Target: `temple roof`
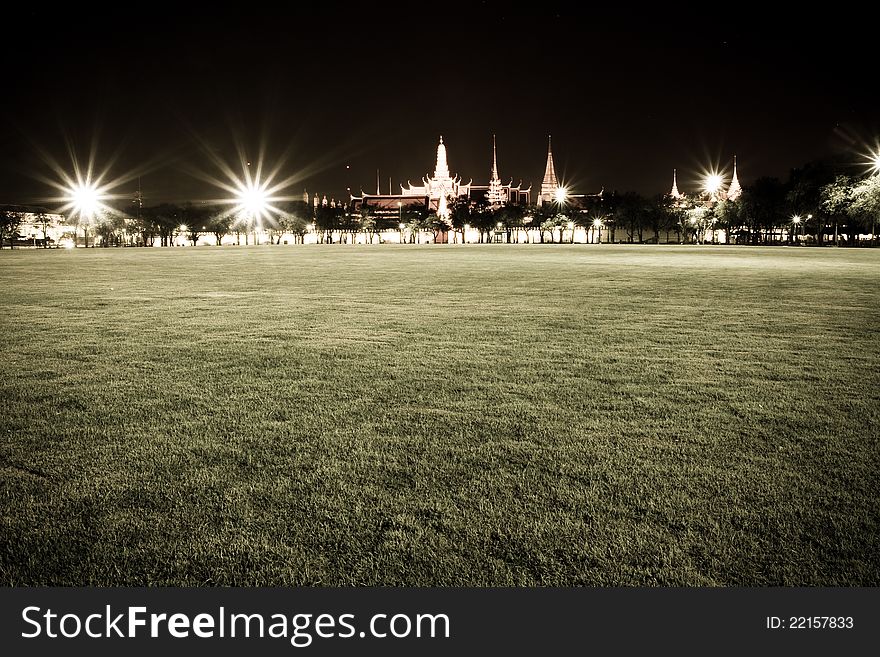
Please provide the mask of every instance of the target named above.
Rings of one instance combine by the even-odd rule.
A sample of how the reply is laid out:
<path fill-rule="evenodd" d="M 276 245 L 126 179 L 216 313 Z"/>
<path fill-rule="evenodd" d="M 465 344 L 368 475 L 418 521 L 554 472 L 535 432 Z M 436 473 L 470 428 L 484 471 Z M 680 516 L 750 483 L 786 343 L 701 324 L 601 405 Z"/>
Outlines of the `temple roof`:
<path fill-rule="evenodd" d="M 542 195 L 547 194 L 553 195 L 559 186 L 552 155 L 552 145 L 551 136 L 548 136 L 548 151 L 544 177 L 542 182 L 541 191 Z"/>

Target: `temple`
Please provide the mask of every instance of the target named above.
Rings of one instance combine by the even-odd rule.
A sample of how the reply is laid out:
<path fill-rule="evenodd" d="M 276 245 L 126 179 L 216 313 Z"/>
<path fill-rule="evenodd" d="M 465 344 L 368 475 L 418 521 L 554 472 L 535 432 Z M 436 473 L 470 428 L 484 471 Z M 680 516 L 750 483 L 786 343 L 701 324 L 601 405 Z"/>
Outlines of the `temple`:
<path fill-rule="evenodd" d="M 452 177 L 448 167 L 446 147 L 441 134 L 437 150 L 436 163 L 433 176 L 427 178 L 423 177 L 421 186 L 414 186 L 408 182 L 407 187 L 401 186 L 401 193 L 405 196 L 426 196 L 438 204 L 441 197 L 458 197 L 461 185 L 459 176 Z"/>
<path fill-rule="evenodd" d="M 733 173 L 731 182 L 726 191 L 722 189 L 712 198 L 715 200 L 732 201 L 736 201 L 742 196 L 743 190 L 738 179 L 736 156 L 734 154 L 733 163 Z M 679 204 L 685 203 L 687 199 L 687 195 L 680 192 L 677 185 L 677 171 L 673 168 L 673 180 L 672 187 L 668 195 L 673 201 Z"/>
<path fill-rule="evenodd" d="M 673 168 L 673 181 L 672 188 L 669 195 L 672 199 L 679 200 L 684 196 L 679 192 L 677 185 L 677 170 Z"/>
<path fill-rule="evenodd" d="M 472 204 L 484 203 L 490 207 L 495 208 L 510 204 L 529 205 L 531 198 L 531 186 L 524 188 L 521 182 L 514 187 L 512 178 L 505 185 L 499 175 L 496 140 L 493 134 L 492 164 L 488 184 L 473 184 L 473 178 L 464 183 L 462 177 L 450 171 L 446 144 L 441 135 L 436 152 L 436 160 L 433 175 L 422 176 L 421 185 L 414 185 L 408 181 L 406 185 L 401 185 L 399 194 L 379 194 L 369 194 L 362 191 L 360 196 L 350 196 L 351 211 L 360 211 L 364 208 L 371 208 L 379 215 L 402 214 L 403 210 L 417 207 L 436 212 L 441 218 L 448 218 L 451 204 L 464 202 Z"/>
<path fill-rule="evenodd" d="M 548 135 L 548 151 L 544 177 L 542 182 L 540 194 L 537 199 L 537 204 L 541 205 L 545 202 L 551 202 L 555 200 L 559 186 L 552 155 L 552 146 L 551 137 Z"/>
<path fill-rule="evenodd" d="M 742 189 L 738 180 L 737 172 L 736 155 L 734 155 L 733 174 L 732 181 L 726 193 L 726 200 L 733 201 L 737 200 L 742 195 Z"/>

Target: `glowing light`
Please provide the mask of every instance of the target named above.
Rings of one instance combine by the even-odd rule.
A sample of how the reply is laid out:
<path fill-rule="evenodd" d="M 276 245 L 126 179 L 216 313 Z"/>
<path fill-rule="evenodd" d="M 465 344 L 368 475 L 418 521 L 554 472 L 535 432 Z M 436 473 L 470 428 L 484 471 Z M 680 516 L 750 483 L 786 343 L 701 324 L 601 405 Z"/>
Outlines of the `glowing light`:
<path fill-rule="evenodd" d="M 705 190 L 710 194 L 714 196 L 722 186 L 723 180 L 721 176 L 717 174 L 711 174 L 707 176 L 705 183 Z"/>
<path fill-rule="evenodd" d="M 270 169 L 266 162 L 265 151 L 265 138 L 260 142 L 257 157 L 247 157 L 243 143 L 236 136 L 235 140 L 239 158 L 238 171 L 208 145 L 204 143 L 204 151 L 220 173 L 220 177 L 200 169 L 191 169 L 190 174 L 207 182 L 226 192 L 225 198 L 205 199 L 209 202 L 230 206 L 220 214 L 218 219 L 232 218 L 235 224 L 255 232 L 255 244 L 260 244 L 256 232 L 263 229 L 266 224 L 274 226 L 279 218 L 286 215 L 285 211 L 275 204 L 300 198 L 278 194 L 302 178 L 301 172 L 278 181 L 280 172 L 287 158 L 287 152 Z"/>
<path fill-rule="evenodd" d="M 595 218 L 592 223 L 593 223 L 594 228 L 601 228 L 603 225 L 602 220 L 598 218 Z"/>
<path fill-rule="evenodd" d="M 266 192 L 265 185 L 256 184 L 249 180 L 246 185 L 242 185 L 237 192 L 237 199 L 239 203 L 239 211 L 245 213 L 251 218 L 262 217 L 269 207 L 269 201 Z"/>
<path fill-rule="evenodd" d="M 66 186 L 59 186 L 64 195 L 52 200 L 64 203 L 59 210 L 62 213 L 68 213 L 73 217 L 77 217 L 80 221 L 91 222 L 99 214 L 113 211 L 102 202 L 110 198 L 107 192 L 107 188 L 102 186 L 96 181 L 86 178 L 85 180 L 78 178 L 75 182 L 68 178 Z"/>
<path fill-rule="evenodd" d="M 567 196 L 567 191 L 565 187 L 560 186 L 556 189 L 555 194 L 555 199 L 557 203 L 564 203 Z"/>
<path fill-rule="evenodd" d="M 404 223 L 400 223 L 399 226 L 399 228 L 401 231 L 405 229 L 405 225 Z"/>
<path fill-rule="evenodd" d="M 873 160 L 872 165 L 874 172 L 880 174 L 880 151 L 873 156 Z"/>
<path fill-rule="evenodd" d="M 178 229 L 179 229 L 180 232 L 185 232 L 189 229 L 188 228 L 185 224 L 181 224 Z"/>
<path fill-rule="evenodd" d="M 71 190 L 71 198 L 75 211 L 82 215 L 92 216 L 97 210 L 99 205 L 99 193 L 96 186 L 92 183 L 86 183 Z"/>
<path fill-rule="evenodd" d="M 797 224 L 798 224 L 801 222 L 801 218 L 799 215 L 796 215 L 792 216 L 792 223 Z"/>

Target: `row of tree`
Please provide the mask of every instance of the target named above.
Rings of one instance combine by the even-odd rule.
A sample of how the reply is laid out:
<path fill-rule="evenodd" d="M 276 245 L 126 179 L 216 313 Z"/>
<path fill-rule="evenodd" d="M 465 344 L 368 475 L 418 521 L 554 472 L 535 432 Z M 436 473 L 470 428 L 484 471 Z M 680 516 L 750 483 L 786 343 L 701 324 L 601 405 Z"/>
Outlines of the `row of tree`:
<path fill-rule="evenodd" d="M 444 233 L 448 241 L 463 241 L 467 227 L 478 232 L 480 242 L 492 240 L 558 242 L 574 239 L 574 228 L 587 229 L 592 241 L 641 243 L 648 242 L 696 242 L 722 240 L 727 243 L 764 244 L 786 241 L 845 244 L 873 242 L 880 213 L 880 173 L 856 178 L 845 174 L 842 162 L 815 162 L 792 171 L 787 181 L 764 177 L 756 180 L 735 200 L 722 200 L 707 194 L 675 199 L 666 194 L 650 198 L 631 192 L 612 192 L 531 206 L 513 205 L 491 208 L 485 201 L 474 203 L 459 201 L 451 203 L 447 219 L 421 206 L 400 207 L 399 212 L 385 212 L 366 206 L 353 210 L 342 205 L 313 207 L 302 201 L 275 204 L 281 211 L 261 221 L 254 217 L 232 215 L 226 207 L 198 204 L 120 207 L 99 217 L 72 217 L 76 233 L 82 234 L 85 244 L 115 245 L 170 246 L 181 236 L 194 244 L 204 235 L 211 235 L 218 244 L 231 234 L 239 244 L 256 240 L 258 230 L 276 244 L 286 235 L 301 243 L 308 232 L 315 232 L 320 243 L 355 241 L 357 235 L 364 235 L 371 244 L 387 231 L 400 230 L 400 241 L 418 242 L 426 232 L 438 240 Z M 0 243 L 15 244 L 23 214 L 20 207 L 0 208 Z M 51 215 L 37 212 L 34 223 L 40 224 L 46 246 Z"/>

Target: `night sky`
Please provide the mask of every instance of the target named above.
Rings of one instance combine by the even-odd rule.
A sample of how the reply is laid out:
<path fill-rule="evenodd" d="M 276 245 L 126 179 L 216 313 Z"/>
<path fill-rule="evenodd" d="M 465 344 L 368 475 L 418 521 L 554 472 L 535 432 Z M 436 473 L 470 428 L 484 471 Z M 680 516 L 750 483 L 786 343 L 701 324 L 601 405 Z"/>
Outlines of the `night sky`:
<path fill-rule="evenodd" d="M 837 15 L 835 5 L 816 15 L 775 16 L 771 6 L 728 4 L 707 15 L 705 6 L 667 2 L 646 14 L 629 5 L 619 9 L 574 9 L 542 3 L 525 12 L 512 3 L 414 2 L 349 5 L 321 3 L 320 8 L 279 11 L 243 4 L 239 11 L 209 7 L 181 10 L 154 3 L 124 10 L 21 8 L 4 17 L 2 102 L 0 106 L 0 203 L 37 203 L 54 194 L 40 176 L 55 177 L 40 150 L 69 169 L 68 141 L 83 164 L 94 142 L 98 169 L 113 161 L 108 178 L 139 174 L 146 203 L 218 198 L 224 194 L 198 178 L 199 173 L 218 175 L 208 151 L 237 167 L 236 142 L 256 161 L 261 139 L 266 143 L 265 166 L 282 162 L 281 177 L 295 176 L 287 192 L 299 198 L 305 189 L 341 199 L 348 189 L 375 192 L 377 167 L 384 190 L 433 171 L 437 137 L 444 135 L 451 171 L 480 184 L 488 181 L 493 133 L 497 134 L 500 177 L 540 187 L 548 134 L 552 134 L 558 175 L 575 191 L 632 190 L 651 195 L 669 190 L 673 166 L 678 168 L 681 191 L 695 188 L 699 173 L 712 165 L 728 166 L 736 153 L 743 185 L 764 174 L 785 178 L 790 168 L 818 158 L 867 151 L 880 135 L 874 27 L 867 14 Z M 113 191 L 134 193 L 136 177 Z"/>

